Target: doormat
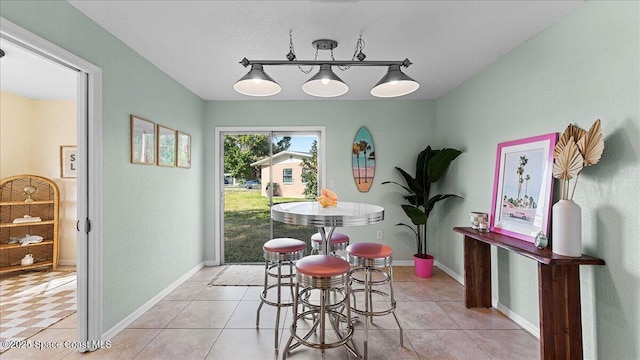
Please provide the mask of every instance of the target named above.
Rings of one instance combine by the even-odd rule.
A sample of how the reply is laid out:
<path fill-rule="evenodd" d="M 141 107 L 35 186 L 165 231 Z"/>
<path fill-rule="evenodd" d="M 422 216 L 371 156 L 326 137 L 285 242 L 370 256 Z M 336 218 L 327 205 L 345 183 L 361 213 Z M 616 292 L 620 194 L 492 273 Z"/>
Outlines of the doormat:
<path fill-rule="evenodd" d="M 18 341 L 28 338 L 76 312 L 76 272 L 29 272 L 4 278 L 0 282 L 0 343 L 0 353 L 8 349 L 4 345 L 10 343 L 5 340 Z"/>
<path fill-rule="evenodd" d="M 211 281 L 208 285 L 217 286 L 263 286 L 264 282 L 264 265 L 226 265 Z"/>

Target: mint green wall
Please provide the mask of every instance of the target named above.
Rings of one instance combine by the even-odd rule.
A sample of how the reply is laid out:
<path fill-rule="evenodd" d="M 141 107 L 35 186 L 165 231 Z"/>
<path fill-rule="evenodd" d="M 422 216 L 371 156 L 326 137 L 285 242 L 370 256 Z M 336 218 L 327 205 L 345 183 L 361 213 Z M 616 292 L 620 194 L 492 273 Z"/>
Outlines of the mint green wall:
<path fill-rule="evenodd" d="M 46 39 L 101 68 L 103 77 L 103 141 L 104 227 L 103 250 L 104 299 L 103 330 L 107 331 L 193 268 L 203 261 L 203 200 L 201 194 L 203 174 L 202 166 L 203 152 L 202 122 L 205 103 L 67 3 L 60 1 L 1 1 L 0 12 L 1 16 Z M 191 169 L 166 168 L 130 164 L 129 114 L 135 114 L 172 128 L 179 129 L 192 135 L 193 155 Z"/>
<path fill-rule="evenodd" d="M 471 79 L 438 100 L 436 104 L 437 137 L 466 150 L 457 167 L 459 187 L 465 189 L 465 201 L 459 212 L 442 214 L 442 224 L 437 259 L 460 274 L 464 272 L 461 238 L 449 230 L 454 226 L 467 223 L 466 213 L 470 211 L 490 211 L 496 143 L 552 132 L 562 132 L 570 122 L 587 129 L 597 118 L 601 118 L 606 150 L 599 164 L 583 170 L 574 199 L 582 208 L 583 252 L 604 259 L 607 266 L 581 268 L 583 326 L 585 357 L 608 359 L 640 359 L 640 224 L 638 217 L 640 178 L 640 11 L 638 2 L 588 1 L 584 6 L 522 45 Z M 494 295 L 505 306 L 534 325 L 538 326 L 537 267 L 533 261 L 498 250 L 497 262 L 494 266 Z"/>
<path fill-rule="evenodd" d="M 412 261 L 412 255 L 415 251 L 414 240 L 407 231 L 392 225 L 407 220 L 399 205 L 402 201 L 401 193 L 389 185 L 379 185 L 384 180 L 400 180 L 395 165 L 408 169 L 413 168 L 417 154 L 423 147 L 436 140 L 434 131 L 435 109 L 433 101 L 402 100 L 345 101 L 334 100 L 290 101 L 259 101 L 208 101 L 206 107 L 205 134 L 214 134 L 216 127 L 246 127 L 250 130 L 254 126 L 325 126 L 327 146 L 326 180 L 336 180 L 335 191 L 341 200 L 379 204 L 385 206 L 385 219 L 383 223 L 372 226 L 344 228 L 340 230 L 361 241 L 376 240 L 376 230 L 383 230 L 385 243 L 392 245 L 394 249 L 394 259 Z M 369 192 L 361 193 L 357 190 L 351 172 L 351 145 L 360 126 L 366 126 L 372 135 L 376 150 L 376 170 L 373 184 Z M 215 179 L 213 159 L 215 150 L 214 140 L 205 143 L 205 188 L 209 189 L 206 213 L 213 214 L 213 186 Z M 214 259 L 214 229 L 210 224 L 206 231 L 207 259 Z"/>

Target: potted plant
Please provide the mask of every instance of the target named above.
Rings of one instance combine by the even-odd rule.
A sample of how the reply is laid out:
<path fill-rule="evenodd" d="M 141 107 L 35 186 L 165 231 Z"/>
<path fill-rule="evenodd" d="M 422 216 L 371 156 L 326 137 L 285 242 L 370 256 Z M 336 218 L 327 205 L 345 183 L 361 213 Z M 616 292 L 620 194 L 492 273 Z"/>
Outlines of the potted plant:
<path fill-rule="evenodd" d="M 429 146 L 420 152 L 416 164 L 416 173 L 415 178 L 401 168 L 395 167 L 403 177 L 406 185 L 401 184 L 394 181 L 386 181 L 381 184 L 391 183 L 398 185 L 408 192 L 404 197 L 410 204 L 403 204 L 402 208 L 414 226 L 403 223 L 395 224 L 410 228 L 416 235 L 417 252 L 414 256 L 416 275 L 422 277 L 431 277 L 433 264 L 433 256 L 427 253 L 427 225 L 429 216 L 436 203 L 451 197 L 461 197 L 454 194 L 442 194 L 430 195 L 431 185 L 440 179 L 450 164 L 454 160 L 462 153 L 458 149 L 446 148 L 436 151 Z"/>

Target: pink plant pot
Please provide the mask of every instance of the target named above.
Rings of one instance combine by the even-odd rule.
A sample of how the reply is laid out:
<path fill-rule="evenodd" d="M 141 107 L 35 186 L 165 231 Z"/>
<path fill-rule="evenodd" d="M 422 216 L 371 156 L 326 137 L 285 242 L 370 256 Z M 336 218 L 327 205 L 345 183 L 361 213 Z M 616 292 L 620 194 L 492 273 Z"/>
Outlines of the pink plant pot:
<path fill-rule="evenodd" d="M 423 278 L 431 278 L 432 276 L 433 264 L 434 260 L 433 256 L 426 254 L 426 258 L 418 257 L 417 254 L 414 254 L 414 260 L 415 272 L 416 276 Z"/>

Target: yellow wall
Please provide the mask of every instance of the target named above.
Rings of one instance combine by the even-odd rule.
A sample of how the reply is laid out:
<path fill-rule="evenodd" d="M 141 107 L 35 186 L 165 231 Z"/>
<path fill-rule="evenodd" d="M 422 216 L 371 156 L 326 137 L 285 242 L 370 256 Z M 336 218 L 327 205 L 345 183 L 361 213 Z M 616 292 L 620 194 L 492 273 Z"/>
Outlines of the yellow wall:
<path fill-rule="evenodd" d="M 5 92 L 0 92 L 0 178 L 23 174 L 33 174 L 43 176 L 51 179 L 59 186 L 60 194 L 59 265 L 75 264 L 76 256 L 76 235 L 75 224 L 77 216 L 76 179 L 60 178 L 60 145 L 76 145 L 76 105 L 74 100 L 33 100 L 17 95 Z"/>

